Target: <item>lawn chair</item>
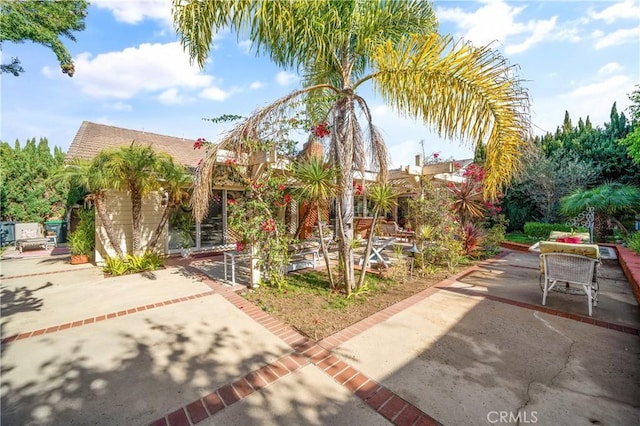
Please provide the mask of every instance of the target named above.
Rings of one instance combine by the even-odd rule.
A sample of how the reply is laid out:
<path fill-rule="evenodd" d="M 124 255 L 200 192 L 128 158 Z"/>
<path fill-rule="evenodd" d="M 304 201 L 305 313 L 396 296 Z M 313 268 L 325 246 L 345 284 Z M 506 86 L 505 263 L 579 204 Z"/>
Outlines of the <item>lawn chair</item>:
<path fill-rule="evenodd" d="M 592 306 L 597 306 L 599 288 L 597 280 L 597 274 L 596 272 L 598 260 L 590 257 L 574 254 L 566 253 L 553 252 L 540 254 L 544 268 L 543 297 L 542 304 L 546 306 L 546 300 L 549 293 L 556 285 L 559 281 L 568 283 L 566 285 L 576 284 L 581 286 L 587 296 L 588 302 L 588 312 L 590 317 L 592 314 Z"/>

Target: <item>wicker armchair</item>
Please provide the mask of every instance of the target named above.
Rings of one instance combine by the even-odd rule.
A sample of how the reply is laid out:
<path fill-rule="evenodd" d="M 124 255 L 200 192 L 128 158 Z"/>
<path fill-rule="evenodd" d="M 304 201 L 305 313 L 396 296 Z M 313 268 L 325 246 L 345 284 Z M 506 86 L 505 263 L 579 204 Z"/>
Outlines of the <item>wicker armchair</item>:
<path fill-rule="evenodd" d="M 559 281 L 569 284 L 576 284 L 581 286 L 587 296 L 588 302 L 588 312 L 590 317 L 592 314 L 592 306 L 597 306 L 599 287 L 597 280 L 597 265 L 600 259 L 575 254 L 565 253 L 554 252 L 550 253 L 544 253 L 540 255 L 544 268 L 543 297 L 542 304 L 545 305 L 549 291 L 553 289 Z"/>

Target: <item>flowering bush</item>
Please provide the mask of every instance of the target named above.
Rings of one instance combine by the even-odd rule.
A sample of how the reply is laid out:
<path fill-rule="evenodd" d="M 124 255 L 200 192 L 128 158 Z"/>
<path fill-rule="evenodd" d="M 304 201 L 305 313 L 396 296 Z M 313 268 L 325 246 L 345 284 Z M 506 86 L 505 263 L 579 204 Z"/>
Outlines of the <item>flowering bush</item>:
<path fill-rule="evenodd" d="M 312 127 L 311 129 L 311 133 L 318 138 L 321 139 L 325 137 L 330 135 L 330 131 L 327 124 L 323 122 Z"/>

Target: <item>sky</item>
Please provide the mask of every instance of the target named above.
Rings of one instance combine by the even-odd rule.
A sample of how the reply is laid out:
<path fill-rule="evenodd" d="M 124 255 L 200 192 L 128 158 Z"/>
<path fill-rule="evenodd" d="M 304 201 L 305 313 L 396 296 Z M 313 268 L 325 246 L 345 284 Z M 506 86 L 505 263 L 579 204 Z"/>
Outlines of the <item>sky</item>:
<path fill-rule="evenodd" d="M 87 121 L 190 139 L 204 138 L 215 142 L 227 127 L 202 120 L 228 114 L 247 115 L 301 86 L 295 70 L 279 69 L 265 57 L 256 57 L 249 42 L 227 31 L 216 33 L 209 61 L 204 69 L 190 63 L 173 28 L 170 0 L 93 0 L 89 7 L 85 31 L 75 33 L 77 41 L 64 41 L 74 59 L 76 72 L 72 79 L 62 73 L 53 52 L 46 47 L 28 42 L 20 44 L 6 43 L 2 45 L 2 63 L 18 56 L 26 72 L 19 77 L 4 73 L 0 78 L 1 111 L 0 140 L 13 144 L 16 139 L 23 143 L 28 139 L 46 137 L 51 147 L 58 146 L 66 152 L 82 122 Z M 539 135 L 555 131 L 568 111 L 575 126 L 579 117 L 589 117 L 594 126 L 604 127 L 615 101 L 619 112 L 631 105 L 628 96 L 640 82 L 640 0 L 594 1 L 528 1 L 482 0 L 478 1 L 433 1 L 440 33 L 481 46 L 490 44 L 519 69 L 519 76 L 530 97 L 532 132 Z M 401 117 L 384 104 L 368 86 L 361 93 L 367 100 L 388 147 L 393 167 L 414 163 L 415 155 L 424 152 L 428 156 L 436 153 L 442 158 L 464 159 L 473 156 L 468 140 L 442 140 L 422 123 Z"/>

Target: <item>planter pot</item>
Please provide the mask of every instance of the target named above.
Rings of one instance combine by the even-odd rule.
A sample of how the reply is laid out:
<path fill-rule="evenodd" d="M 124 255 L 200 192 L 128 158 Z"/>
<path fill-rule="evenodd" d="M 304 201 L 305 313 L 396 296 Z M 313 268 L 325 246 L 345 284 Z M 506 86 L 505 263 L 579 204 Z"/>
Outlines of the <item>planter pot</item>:
<path fill-rule="evenodd" d="M 565 237 L 565 241 L 566 243 L 579 244 L 581 243 L 581 241 L 580 237 L 574 236 L 568 236 L 570 237 Z"/>
<path fill-rule="evenodd" d="M 70 264 L 74 265 L 88 263 L 89 259 L 87 255 L 85 254 L 71 254 L 70 260 Z"/>
<path fill-rule="evenodd" d="M 567 242 L 567 238 L 569 237 L 558 237 L 556 240 L 556 242 L 560 242 L 565 243 Z"/>

